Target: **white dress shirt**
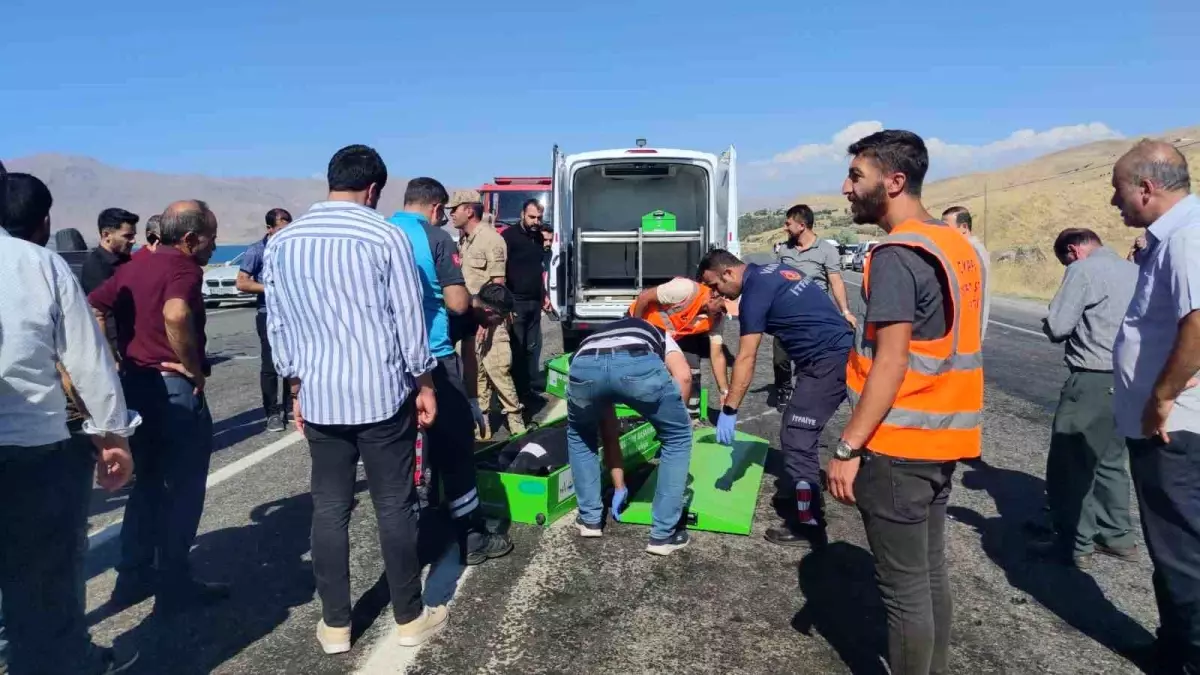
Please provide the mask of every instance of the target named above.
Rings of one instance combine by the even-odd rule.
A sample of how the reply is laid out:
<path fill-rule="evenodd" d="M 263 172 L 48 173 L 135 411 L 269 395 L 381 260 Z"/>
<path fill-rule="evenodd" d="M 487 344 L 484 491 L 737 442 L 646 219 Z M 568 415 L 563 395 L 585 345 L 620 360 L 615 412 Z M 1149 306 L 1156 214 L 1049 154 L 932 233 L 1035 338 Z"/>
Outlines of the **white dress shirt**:
<path fill-rule="evenodd" d="M 127 410 L 113 357 L 80 287 L 67 262 L 55 253 L 0 231 L 0 310 L 0 446 L 39 447 L 69 439 L 66 420 L 66 398 L 56 364 L 61 361 L 90 416 L 82 427 L 87 434 L 130 436 L 141 420 L 137 413 Z"/>

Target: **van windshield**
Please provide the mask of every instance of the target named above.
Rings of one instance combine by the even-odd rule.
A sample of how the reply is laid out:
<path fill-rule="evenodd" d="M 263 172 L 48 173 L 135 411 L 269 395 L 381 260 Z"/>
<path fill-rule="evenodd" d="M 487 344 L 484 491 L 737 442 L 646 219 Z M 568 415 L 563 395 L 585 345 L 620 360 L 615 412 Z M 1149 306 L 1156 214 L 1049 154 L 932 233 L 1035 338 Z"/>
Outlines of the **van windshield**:
<path fill-rule="evenodd" d="M 542 206 L 544 211 L 547 207 L 549 195 L 548 191 L 528 190 L 530 191 L 503 191 L 497 192 L 496 220 L 501 223 L 512 225 L 520 224 L 521 210 L 526 201 L 530 199 L 537 199 Z"/>

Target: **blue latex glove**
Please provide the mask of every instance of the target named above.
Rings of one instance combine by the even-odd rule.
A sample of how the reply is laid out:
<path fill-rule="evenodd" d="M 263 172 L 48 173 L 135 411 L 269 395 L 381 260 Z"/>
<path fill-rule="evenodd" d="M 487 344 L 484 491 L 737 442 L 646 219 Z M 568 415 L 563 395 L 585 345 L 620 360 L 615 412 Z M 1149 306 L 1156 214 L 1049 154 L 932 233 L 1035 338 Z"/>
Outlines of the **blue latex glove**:
<path fill-rule="evenodd" d="M 734 441 L 737 417 L 736 413 L 731 415 L 722 412 L 718 419 L 716 436 L 719 443 L 725 445 L 732 445 Z"/>
<path fill-rule="evenodd" d="M 628 492 L 627 488 L 614 489 L 613 497 L 610 506 L 610 512 L 614 520 L 620 521 L 622 512 L 627 505 Z"/>

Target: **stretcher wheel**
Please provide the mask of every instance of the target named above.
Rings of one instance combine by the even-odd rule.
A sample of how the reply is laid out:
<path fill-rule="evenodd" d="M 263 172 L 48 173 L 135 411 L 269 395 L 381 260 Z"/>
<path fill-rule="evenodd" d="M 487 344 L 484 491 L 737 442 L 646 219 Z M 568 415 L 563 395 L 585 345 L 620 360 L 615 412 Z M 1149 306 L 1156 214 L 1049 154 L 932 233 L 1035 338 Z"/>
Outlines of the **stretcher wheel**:
<path fill-rule="evenodd" d="M 546 521 L 545 515 L 541 513 L 537 513 L 535 520 L 537 525 L 540 526 L 544 526 Z"/>

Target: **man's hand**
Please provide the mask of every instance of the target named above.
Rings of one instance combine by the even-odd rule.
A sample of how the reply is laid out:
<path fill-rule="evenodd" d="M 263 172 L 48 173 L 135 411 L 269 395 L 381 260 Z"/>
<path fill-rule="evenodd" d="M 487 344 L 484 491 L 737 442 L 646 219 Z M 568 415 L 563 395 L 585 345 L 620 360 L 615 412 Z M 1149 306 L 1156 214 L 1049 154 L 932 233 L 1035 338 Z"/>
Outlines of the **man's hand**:
<path fill-rule="evenodd" d="M 552 311 L 553 307 L 552 306 L 551 300 L 549 295 L 545 295 L 543 298 L 542 309 L 545 311 Z"/>
<path fill-rule="evenodd" d="M 127 439 L 110 434 L 103 436 L 92 436 L 92 442 L 99 452 L 99 456 L 96 468 L 96 483 L 109 492 L 115 492 L 127 484 L 133 473 L 134 465 Z"/>
<path fill-rule="evenodd" d="M 292 403 L 292 410 L 293 420 L 296 426 L 297 430 L 303 433 L 305 422 L 302 414 L 300 401 L 298 396 L 294 395 Z"/>
<path fill-rule="evenodd" d="M 481 409 L 478 398 L 470 398 L 469 402 L 473 419 L 479 436 L 483 436 L 487 430 L 487 424 L 486 419 Z"/>
<path fill-rule="evenodd" d="M 838 501 L 848 505 L 854 505 L 856 502 L 853 487 L 861 462 L 860 456 L 847 460 L 831 459 L 827 466 L 827 480 L 830 493 Z"/>
<path fill-rule="evenodd" d="M 191 373 L 184 364 L 176 362 L 162 362 L 161 366 L 177 373 L 189 380 L 194 386 L 194 394 L 198 396 L 203 392 L 206 382 L 206 377 L 201 373 Z"/>
<path fill-rule="evenodd" d="M 729 414 L 721 412 L 718 419 L 716 436 L 719 443 L 723 445 L 732 445 L 735 437 L 735 430 L 737 419 L 737 413 Z"/>
<path fill-rule="evenodd" d="M 421 385 L 416 396 L 416 405 L 418 429 L 425 430 L 431 427 L 436 419 L 437 409 L 435 394 L 432 386 Z"/>
<path fill-rule="evenodd" d="M 720 392 L 720 399 L 719 403 L 720 407 L 724 408 L 726 404 L 729 395 L 729 391 L 727 389 Z"/>
<path fill-rule="evenodd" d="M 857 317 L 850 311 L 843 312 L 843 316 L 851 326 L 852 328 L 857 329 L 858 324 Z"/>
<path fill-rule="evenodd" d="M 1175 399 L 1161 400 L 1157 397 L 1152 395 L 1147 402 L 1142 415 L 1142 434 L 1148 438 L 1159 438 L 1164 444 L 1170 442 L 1168 433 L 1166 428 L 1167 420 L 1175 404 Z M 1190 389 L 1200 384 L 1200 380 L 1193 378 L 1187 381 L 1185 390 Z"/>

